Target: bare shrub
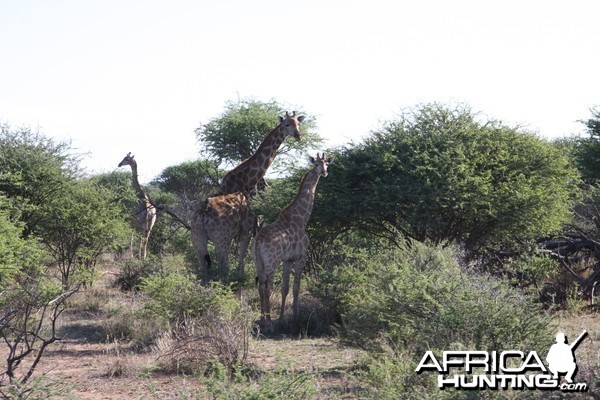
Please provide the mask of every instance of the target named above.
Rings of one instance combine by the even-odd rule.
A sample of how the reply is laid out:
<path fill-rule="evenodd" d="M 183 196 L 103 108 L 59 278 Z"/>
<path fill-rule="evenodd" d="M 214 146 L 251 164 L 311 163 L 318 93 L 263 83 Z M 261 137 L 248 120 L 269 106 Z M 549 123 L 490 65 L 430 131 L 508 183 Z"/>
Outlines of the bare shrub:
<path fill-rule="evenodd" d="M 36 388 L 27 384 L 36 381 L 31 379 L 48 346 L 60 339 L 57 333 L 58 320 L 64 309 L 64 304 L 67 299 L 79 291 L 79 286 L 73 290 L 61 293 L 57 287 L 47 286 L 38 283 L 15 285 L 5 290 L 1 293 L 3 297 L 0 303 L 0 337 L 4 344 L 1 353 L 5 362 L 0 372 L 0 397 L 7 398 L 26 396 Z"/>
<path fill-rule="evenodd" d="M 167 371 L 189 373 L 202 373 L 215 363 L 219 363 L 226 367 L 230 376 L 237 366 L 242 366 L 248 354 L 248 344 L 251 333 L 252 326 L 257 316 L 247 305 L 238 303 L 234 308 L 210 307 L 203 314 L 193 317 L 187 316 L 180 322 L 173 325 L 171 329 L 162 334 L 156 341 L 154 348 L 157 353 L 160 366 Z"/>

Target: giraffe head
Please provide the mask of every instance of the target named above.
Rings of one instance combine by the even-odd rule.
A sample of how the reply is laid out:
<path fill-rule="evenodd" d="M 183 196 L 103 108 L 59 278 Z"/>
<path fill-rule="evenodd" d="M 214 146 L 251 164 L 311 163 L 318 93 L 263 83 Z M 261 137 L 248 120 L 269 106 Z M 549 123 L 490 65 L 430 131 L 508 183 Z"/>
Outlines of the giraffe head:
<path fill-rule="evenodd" d="M 133 156 L 130 151 L 117 166 L 120 167 L 127 165 L 133 165 L 131 164 L 135 163 L 134 156 Z"/>
<path fill-rule="evenodd" d="M 326 178 L 328 174 L 328 166 L 335 161 L 333 157 L 326 158 L 324 152 L 321 157 L 317 152 L 317 158 L 310 156 L 309 160 L 313 166 L 313 167 L 317 173 Z"/>
<path fill-rule="evenodd" d="M 302 115 L 298 116 L 295 110 L 291 116 L 286 110 L 285 117 L 280 116 L 279 118 L 281 127 L 285 132 L 286 136 L 293 136 L 297 141 L 301 140 L 300 128 L 300 124 L 304 119 L 306 117 Z"/>

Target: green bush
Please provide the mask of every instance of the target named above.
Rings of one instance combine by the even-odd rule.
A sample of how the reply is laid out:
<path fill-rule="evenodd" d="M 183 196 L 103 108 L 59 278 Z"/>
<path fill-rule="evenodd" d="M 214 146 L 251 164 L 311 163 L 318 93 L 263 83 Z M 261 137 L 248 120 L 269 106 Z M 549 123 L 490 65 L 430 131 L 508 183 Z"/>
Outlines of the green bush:
<path fill-rule="evenodd" d="M 313 293 L 335 309 L 340 314 L 342 322 L 339 327 L 340 336 L 345 341 L 369 350 L 369 358 L 361 375 L 369 386 L 370 395 L 379 398 L 421 398 L 435 385 L 430 376 L 414 374 L 414 370 L 425 351 L 460 350 L 532 350 L 545 351 L 552 336 L 548 331 L 549 318 L 525 292 L 497 279 L 460 266 L 456 252 L 449 248 L 430 247 L 416 242 L 409 248 L 401 250 L 397 248 L 357 249 L 348 253 L 338 267 L 323 273 Z M 451 398 L 457 393 L 440 394 L 440 398 Z"/>
<path fill-rule="evenodd" d="M 235 300 L 226 287 L 215 284 L 208 287 L 202 286 L 198 280 L 193 276 L 177 273 L 171 273 L 165 276 L 150 276 L 144 279 L 141 286 L 142 291 L 148 295 L 150 299 L 146 305 L 147 310 L 155 317 L 164 319 L 171 323 L 178 323 L 188 318 L 201 317 L 210 307 L 218 307 L 224 309 L 236 308 Z"/>
<path fill-rule="evenodd" d="M 154 276 L 166 276 L 185 268 L 184 256 L 166 256 L 158 257 L 150 256 L 144 260 L 132 259 L 121 260 L 118 263 L 119 270 L 113 283 L 114 286 L 124 291 L 139 290 L 144 279 Z"/>
<path fill-rule="evenodd" d="M 327 179 L 320 183 L 312 218 L 333 232 L 343 233 L 353 228 L 375 235 L 394 237 L 397 231 L 415 240 L 439 243 L 458 243 L 468 250 L 476 250 L 489 246 L 497 247 L 514 237 L 538 237 L 559 229 L 572 215 L 573 193 L 577 192 L 578 174 L 568 158 L 549 142 L 522 129 L 514 128 L 493 120 L 485 121 L 467 106 L 461 105 L 455 107 L 434 103 L 407 110 L 393 120 L 384 123 L 361 143 L 343 148 L 336 155 L 336 161 L 330 172 L 336 179 Z"/>
<path fill-rule="evenodd" d="M 166 370 L 190 373 L 203 373 L 215 363 L 224 365 L 230 375 L 244 362 L 248 349 L 248 343 L 254 322 L 259 316 L 243 302 L 238 301 L 229 288 L 217 283 L 210 286 L 203 286 L 195 277 L 174 273 L 163 277 L 157 276 L 145 278 L 141 288 L 150 298 L 146 305 L 146 311 L 155 319 L 167 321 L 169 328 L 158 337 L 155 344 L 161 366 Z"/>
<path fill-rule="evenodd" d="M 546 334 L 548 319 L 538 305 L 525 293 L 489 276 L 461 268 L 456 261 L 456 254 L 450 249 L 431 248 L 421 244 L 414 244 L 411 249 L 404 251 L 390 251 L 359 266 L 346 267 L 342 281 L 349 283 L 346 294 L 342 297 L 340 306 L 344 324 L 343 334 L 346 339 L 371 349 L 383 333 L 396 346 L 413 350 L 418 354 L 430 349 L 468 348 L 481 350 L 534 349 L 546 342 L 550 336 Z"/>

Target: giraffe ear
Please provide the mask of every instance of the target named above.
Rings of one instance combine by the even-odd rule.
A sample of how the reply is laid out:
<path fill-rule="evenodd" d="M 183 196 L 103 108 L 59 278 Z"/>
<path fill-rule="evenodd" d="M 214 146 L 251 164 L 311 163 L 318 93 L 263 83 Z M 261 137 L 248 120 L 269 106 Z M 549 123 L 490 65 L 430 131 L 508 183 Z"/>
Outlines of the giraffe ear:
<path fill-rule="evenodd" d="M 326 164 L 332 164 L 334 161 L 334 157 L 331 157 L 327 158 L 326 162 L 328 163 Z"/>
<path fill-rule="evenodd" d="M 311 156 L 308 157 L 308 158 L 311 164 L 316 164 L 316 162 L 317 162 L 315 158 Z"/>
<path fill-rule="evenodd" d="M 281 116 L 277 117 L 279 118 L 279 122 L 282 123 L 283 123 L 285 119 L 283 119 L 285 118 Z"/>
<path fill-rule="evenodd" d="M 303 122 L 303 121 L 305 118 L 305 116 L 303 115 L 299 116 L 298 115 L 297 119 L 299 123 Z"/>

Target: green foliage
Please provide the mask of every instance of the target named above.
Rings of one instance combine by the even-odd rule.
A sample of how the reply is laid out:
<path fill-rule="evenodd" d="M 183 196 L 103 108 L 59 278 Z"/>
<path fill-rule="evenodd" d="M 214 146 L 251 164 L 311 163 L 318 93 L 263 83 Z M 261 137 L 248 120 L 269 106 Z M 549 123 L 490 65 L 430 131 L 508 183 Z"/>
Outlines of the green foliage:
<path fill-rule="evenodd" d="M 565 156 L 549 143 L 531 134 L 507 127 L 496 121 L 479 122 L 478 117 L 465 107 L 454 109 L 432 103 L 407 112 L 397 120 L 386 123 L 361 144 L 340 150 L 330 179 L 325 180 L 320 186 L 314 213 L 317 221 L 339 232 L 352 226 L 379 235 L 395 236 L 398 232 L 420 241 L 428 239 L 436 243 L 459 242 L 471 249 L 518 236 L 537 236 L 560 228 L 570 215 L 569 209 L 578 175 Z"/>
<path fill-rule="evenodd" d="M 218 166 L 215 162 L 208 160 L 198 160 L 183 163 L 165 168 L 159 176 L 154 182 L 162 191 L 172 193 L 191 199 L 204 198 L 211 194 L 218 186 L 218 176 L 224 172 L 218 170 Z"/>
<path fill-rule="evenodd" d="M 327 282 L 330 294 L 339 299 L 339 308 L 344 321 L 343 335 L 347 340 L 373 350 L 380 348 L 380 341 L 382 337 L 395 347 L 419 354 L 430 349 L 449 349 L 464 348 L 485 350 L 528 349 L 532 350 L 544 345 L 550 336 L 546 336 L 547 318 L 538 306 L 525 293 L 489 276 L 461 269 L 456 262 L 456 255 L 451 251 L 414 244 L 413 249 L 402 251 L 379 251 L 379 255 L 361 254 L 352 264 L 340 266 L 335 277 Z"/>
<path fill-rule="evenodd" d="M 224 162 L 230 165 L 234 165 L 250 157 L 259 146 L 262 141 L 279 123 L 279 116 L 283 116 L 287 110 L 280 104 L 273 100 L 266 102 L 250 99 L 242 99 L 235 102 L 228 102 L 222 114 L 196 129 L 196 134 L 208 157 L 220 163 Z M 319 145 L 323 141 L 315 132 L 315 120 L 313 116 L 307 115 L 301 126 L 302 141 L 286 140 L 282 145 L 272 167 L 276 170 L 289 165 L 300 156 Z M 303 114 L 302 110 L 297 110 L 299 114 Z"/>
<path fill-rule="evenodd" d="M 34 132 L 26 128 L 14 130 L 9 125 L 0 125 L 0 193 L 5 195 L 24 223 L 23 234 L 27 236 L 35 231 L 48 200 L 61 195 L 65 185 L 76 175 L 76 162 L 74 157 L 69 154 L 69 146 L 65 143 L 58 143 L 45 137 L 39 132 Z"/>
<path fill-rule="evenodd" d="M 164 255 L 160 257 L 151 256 L 143 260 L 135 259 L 120 260 L 117 264 L 119 270 L 113 285 L 124 291 L 139 290 L 145 279 L 160 281 L 160 278 L 151 278 L 154 277 L 163 277 L 171 275 L 177 275 L 180 270 L 185 269 L 182 256 L 168 256 Z M 181 277 L 182 281 L 187 278 Z"/>
<path fill-rule="evenodd" d="M 252 209 L 254 214 L 261 216 L 261 223 L 266 224 L 274 222 L 283 209 L 290 203 L 291 203 L 297 194 L 302 177 L 306 170 L 297 169 L 290 171 L 288 176 L 279 179 L 273 180 L 269 183 L 269 187 L 266 190 L 262 191 L 252 199 Z"/>
<path fill-rule="evenodd" d="M 600 151 L 600 105 L 591 109 L 592 116 L 588 120 L 583 122 L 586 127 L 588 136 L 577 140 L 574 152 L 578 167 L 581 172 L 583 180 L 588 183 L 597 184 L 600 180 Z"/>
<path fill-rule="evenodd" d="M 8 201 L 5 197 L 0 196 L 0 292 L 11 283 L 21 272 L 33 276 L 37 275 L 31 270 L 37 268 L 36 265 L 39 261 L 40 252 L 36 242 L 30 239 L 25 239 L 21 237 L 23 223 L 15 222 L 13 217 L 9 216 Z"/>
<path fill-rule="evenodd" d="M 56 266 L 60 272 L 64 288 L 69 288 L 72 276 L 76 273 L 82 273 L 81 279 L 89 279 L 92 274 L 92 269 L 98 256 L 125 236 L 126 229 L 119 216 L 123 215 L 116 204 L 117 198 L 114 192 L 96 185 L 79 177 L 77 171 L 77 159 L 71 155 L 69 145 L 65 143 L 57 143 L 38 132 L 33 132 L 29 129 L 12 130 L 9 126 L 2 125 L 0 133 L 0 195 L 5 196 L 6 201 L 2 201 L 3 207 L 11 218 L 19 220 L 21 231 L 19 236 L 39 241 L 50 258 L 45 260 L 47 265 Z"/>
<path fill-rule="evenodd" d="M 215 283 L 208 287 L 204 286 L 194 277 L 180 273 L 170 273 L 165 276 L 151 276 L 144 279 L 140 289 L 151 298 L 146 307 L 155 317 L 164 319 L 171 323 L 177 323 L 183 321 L 188 317 L 193 318 L 199 317 L 209 309 L 215 307 L 221 310 L 232 310 L 240 305 L 231 294 L 228 288 Z"/>
<path fill-rule="evenodd" d="M 106 200 L 112 204 L 117 204 L 121 215 L 124 220 L 129 221 L 131 217 L 132 210 L 139 201 L 131 184 L 131 172 L 119 171 L 114 171 L 112 172 L 93 176 L 89 179 L 91 183 L 99 187 L 106 189 L 103 194 L 106 196 Z"/>
<path fill-rule="evenodd" d="M 184 227 L 190 223 L 199 203 L 214 193 L 217 187 L 219 174 L 224 176 L 224 172 L 219 170 L 217 163 L 209 160 L 198 160 L 183 163 L 165 168 L 153 184 L 157 190 L 152 195 L 152 199 L 159 208 L 159 216 L 164 216 L 157 219 L 149 243 L 150 251 L 154 254 L 170 254 L 181 253 L 189 255 L 192 259 L 198 255 L 191 245 L 190 235 Z"/>
<path fill-rule="evenodd" d="M 191 262 L 196 259 L 197 253 L 193 247 L 190 234 L 181 224 L 163 213 L 159 213 L 159 217 L 154 225 L 149 242 L 149 253 L 163 256 L 172 255 L 183 255 Z M 162 195 L 156 198 L 164 198 Z"/>
<path fill-rule="evenodd" d="M 459 399 L 456 392 L 451 392 L 452 394 L 448 396 L 448 391 L 430 390 L 434 386 L 433 379 L 427 379 L 427 376 L 419 376 L 414 373 L 415 367 L 411 354 L 398 353 L 397 350 L 390 347 L 384 346 L 384 351 L 378 354 L 373 354 L 368 357 L 365 362 L 365 370 L 359 374 L 367 385 L 369 395 L 365 398 L 397 400 L 404 399 L 408 400 L 417 398 L 430 399 L 441 399 L 446 398 L 455 399 Z"/>
<path fill-rule="evenodd" d="M 133 309 L 130 304 L 122 304 L 119 306 L 114 306 L 107 310 L 106 314 L 102 322 L 102 334 L 106 335 L 101 339 L 116 340 L 126 340 L 140 346 L 151 346 L 163 330 L 165 328 L 164 321 L 149 318 L 145 310 Z"/>
<path fill-rule="evenodd" d="M 458 266 L 458 255 L 450 248 L 429 247 L 416 241 L 410 248 L 400 249 L 371 242 L 368 247 L 347 248 L 340 255 L 338 267 L 326 269 L 311 292 L 335 309 L 343 317 L 338 331 L 342 340 L 369 350 L 365 368 L 358 373 L 366 385 L 368 394 L 365 398 L 403 399 L 422 398 L 469 398 L 469 394 L 437 390 L 435 379 L 428 375 L 416 375 L 413 371 L 426 350 L 437 352 L 444 350 L 502 350 L 546 351 L 553 335 L 548 330 L 549 318 L 533 300 L 522 291 L 501 280 Z"/>
<path fill-rule="evenodd" d="M 119 271 L 115 280 L 114 285 L 124 291 L 131 291 L 138 290 L 144 278 L 152 275 L 155 271 L 155 263 L 150 263 L 146 260 L 141 260 L 131 258 L 133 259 L 124 260 L 119 263 Z"/>
<path fill-rule="evenodd" d="M 79 277 L 85 280 L 90 278 L 89 274 L 97 259 L 104 251 L 119 242 L 123 243 L 127 241 L 130 231 L 124 221 L 120 217 L 120 211 L 118 205 L 109 201 L 111 197 L 109 190 L 91 184 L 85 181 L 77 181 L 64 188 L 63 196 L 50 199 L 46 204 L 45 211 L 40 220 L 40 227 L 37 232 L 45 247 L 54 258 L 61 276 L 63 287 L 70 288 L 72 277 L 76 274 L 84 274 Z"/>

